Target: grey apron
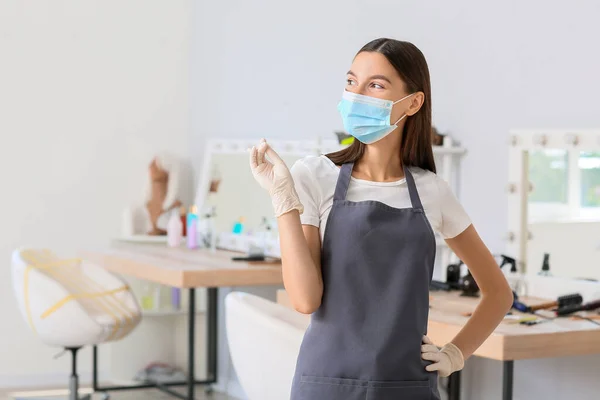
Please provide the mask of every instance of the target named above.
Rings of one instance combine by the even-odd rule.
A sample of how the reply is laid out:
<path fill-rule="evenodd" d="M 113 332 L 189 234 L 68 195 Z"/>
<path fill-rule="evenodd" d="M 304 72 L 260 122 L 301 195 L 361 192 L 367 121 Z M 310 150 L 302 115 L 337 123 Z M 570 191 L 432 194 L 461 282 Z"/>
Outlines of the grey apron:
<path fill-rule="evenodd" d="M 403 167 L 412 207 L 399 209 L 374 200 L 356 202 L 345 200 L 354 163 L 347 163 L 341 167 L 335 190 L 333 204 L 327 222 L 322 251 L 322 271 L 324 290 L 321 306 L 313 313 L 299 352 L 291 393 L 291 400 L 440 400 L 437 385 L 437 373 L 425 371 L 425 366 L 431 363 L 421 359 L 422 336 L 426 334 L 429 304 L 429 286 L 432 276 L 436 249 L 435 236 L 424 212 L 413 177 L 408 168 Z"/>

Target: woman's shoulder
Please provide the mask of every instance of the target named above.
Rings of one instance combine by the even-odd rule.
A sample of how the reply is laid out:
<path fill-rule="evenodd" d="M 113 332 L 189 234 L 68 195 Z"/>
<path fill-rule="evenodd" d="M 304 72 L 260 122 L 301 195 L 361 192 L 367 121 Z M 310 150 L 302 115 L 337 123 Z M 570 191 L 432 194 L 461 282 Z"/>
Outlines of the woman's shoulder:
<path fill-rule="evenodd" d="M 298 193 L 305 206 L 305 214 L 307 213 L 307 209 L 311 204 L 315 207 L 320 207 L 323 198 L 332 196 L 339 170 L 335 164 L 330 159 L 323 155 L 319 156 L 311 155 L 298 159 L 291 168 L 291 173 Z"/>
<path fill-rule="evenodd" d="M 411 166 L 410 170 L 413 174 L 416 184 L 420 191 L 422 190 L 426 190 L 426 195 L 438 198 L 444 197 L 449 189 L 449 184 L 438 174 L 428 170 L 417 167 Z"/>
<path fill-rule="evenodd" d="M 301 168 L 308 172 L 312 175 L 316 177 L 320 177 L 332 175 L 336 175 L 340 172 L 338 168 L 326 155 L 310 155 L 304 157 L 297 160 L 292 167 L 293 169 L 297 169 Z"/>
<path fill-rule="evenodd" d="M 424 169 L 416 166 L 410 166 L 409 168 L 414 177 L 416 182 L 420 181 L 427 182 L 435 182 L 440 179 L 441 179 L 437 174 L 429 170 Z"/>

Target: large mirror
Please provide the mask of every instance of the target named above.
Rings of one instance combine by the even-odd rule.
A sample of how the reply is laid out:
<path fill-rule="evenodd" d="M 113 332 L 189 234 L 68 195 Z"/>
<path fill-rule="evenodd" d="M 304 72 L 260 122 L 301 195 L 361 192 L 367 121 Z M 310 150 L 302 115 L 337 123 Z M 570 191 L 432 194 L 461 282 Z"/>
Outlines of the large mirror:
<path fill-rule="evenodd" d="M 530 151 L 528 159 L 528 170 L 531 190 L 528 196 L 528 224 L 530 235 L 527 256 L 527 262 L 532 272 L 550 269 L 551 274 L 572 278 L 600 279 L 600 152 L 582 151 L 574 148 L 569 150 L 563 149 L 549 149 Z"/>
<path fill-rule="evenodd" d="M 211 225 L 216 232 L 217 238 L 216 247 L 233 250 L 246 250 L 246 240 L 270 230 L 273 234 L 271 238 L 276 239 L 276 225 L 270 199 L 266 191 L 260 187 L 253 177 L 249 165 L 249 157 L 247 149 L 258 143 L 259 139 L 243 141 L 239 140 L 214 140 L 207 143 L 203 173 L 198 186 L 196 201 L 202 226 L 206 218 L 212 218 Z M 316 141 L 295 142 L 287 141 L 269 141 L 290 169 L 299 158 L 320 153 Z"/>
<path fill-rule="evenodd" d="M 524 209 L 521 215 L 523 232 L 519 235 L 522 239 L 524 262 L 527 274 L 548 274 L 558 277 L 596 280 L 600 279 L 600 134 L 589 132 L 562 132 L 542 133 L 527 132 L 513 137 L 519 150 L 512 159 L 511 164 L 521 164 L 521 173 L 523 188 L 521 205 Z"/>
<path fill-rule="evenodd" d="M 213 154 L 212 159 L 210 188 L 203 206 L 215 209 L 215 226 L 218 232 L 247 233 L 258 229 L 265 219 L 271 221 L 273 214 L 270 198 L 266 191 L 260 187 L 251 174 L 247 154 Z M 281 156 L 289 168 L 303 155 L 285 154 Z"/>

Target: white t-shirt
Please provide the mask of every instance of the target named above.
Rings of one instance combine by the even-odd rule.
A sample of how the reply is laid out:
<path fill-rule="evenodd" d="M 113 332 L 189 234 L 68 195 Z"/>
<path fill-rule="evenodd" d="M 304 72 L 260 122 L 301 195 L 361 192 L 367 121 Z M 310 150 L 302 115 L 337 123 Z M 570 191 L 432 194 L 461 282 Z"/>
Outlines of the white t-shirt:
<path fill-rule="evenodd" d="M 300 218 L 302 224 L 312 225 L 320 228 L 321 242 L 323 242 L 327 219 L 333 203 L 334 192 L 340 169 L 327 156 L 308 156 L 297 161 L 292 166 L 291 171 L 300 200 L 304 207 L 304 211 Z M 433 172 L 415 167 L 410 167 L 426 215 L 434 231 L 438 233 L 445 239 L 454 237 L 463 232 L 471 223 L 470 218 L 453 193 L 448 183 Z M 405 208 L 412 207 L 405 178 L 392 182 L 375 182 L 351 177 L 346 199 L 352 201 L 376 200 L 395 208 Z"/>

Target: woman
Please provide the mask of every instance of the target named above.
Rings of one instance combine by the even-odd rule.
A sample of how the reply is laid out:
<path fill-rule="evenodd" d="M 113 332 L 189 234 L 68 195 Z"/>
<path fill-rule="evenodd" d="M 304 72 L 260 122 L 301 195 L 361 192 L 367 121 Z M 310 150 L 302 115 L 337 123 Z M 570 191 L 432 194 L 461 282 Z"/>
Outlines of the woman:
<path fill-rule="evenodd" d="M 254 177 L 270 194 L 278 220 L 285 287 L 296 310 L 312 315 L 298 356 L 291 400 L 354 400 L 439 399 L 437 376 L 446 376 L 463 368 L 464 362 L 485 340 L 502 320 L 512 303 L 512 293 L 502 273 L 446 182 L 437 176 L 431 144 L 431 99 L 428 67 L 422 53 L 411 43 L 378 38 L 364 46 L 355 57 L 347 76 L 347 84 L 338 108 L 347 132 L 355 138 L 353 144 L 343 150 L 321 157 L 307 157 L 295 163 L 291 171 L 264 139 L 251 149 L 250 162 Z M 452 341 L 439 350 L 426 336 L 428 312 L 428 287 L 432 276 L 436 247 L 434 230 L 443 236 L 449 246 L 469 267 L 482 292 L 480 304 L 468 322 Z"/>

